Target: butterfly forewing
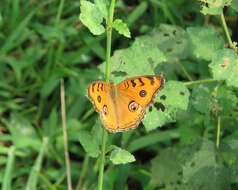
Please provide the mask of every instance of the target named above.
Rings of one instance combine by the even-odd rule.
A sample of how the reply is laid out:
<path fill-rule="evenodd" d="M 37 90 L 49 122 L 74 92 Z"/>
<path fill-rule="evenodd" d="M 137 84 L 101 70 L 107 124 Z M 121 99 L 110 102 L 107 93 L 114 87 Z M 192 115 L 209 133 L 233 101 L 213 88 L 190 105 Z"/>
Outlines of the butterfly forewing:
<path fill-rule="evenodd" d="M 118 91 L 126 96 L 127 96 L 134 100 L 141 105 L 145 107 L 152 102 L 154 97 L 156 93 L 157 92 L 163 88 L 164 84 L 164 78 L 160 76 L 148 75 L 144 75 L 146 76 L 140 76 L 127 79 L 118 84 L 117 87 Z"/>

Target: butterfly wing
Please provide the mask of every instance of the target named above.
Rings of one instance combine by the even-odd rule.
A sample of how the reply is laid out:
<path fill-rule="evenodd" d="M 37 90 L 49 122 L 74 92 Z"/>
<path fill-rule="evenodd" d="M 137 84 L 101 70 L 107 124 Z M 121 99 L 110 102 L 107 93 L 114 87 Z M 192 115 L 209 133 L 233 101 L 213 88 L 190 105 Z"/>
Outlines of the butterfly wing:
<path fill-rule="evenodd" d="M 126 131 L 137 127 L 143 118 L 145 114 L 145 108 L 137 103 L 130 97 L 126 95 L 118 93 L 117 104 L 117 111 L 118 123 L 117 130 L 116 132 Z M 131 109 L 134 105 L 135 110 Z"/>
<path fill-rule="evenodd" d="M 133 100 L 145 108 L 151 103 L 153 102 L 154 97 L 158 91 L 162 89 L 164 86 L 164 82 L 165 82 L 164 78 L 160 76 L 150 75 L 147 75 L 143 76 L 139 76 L 127 79 L 123 81 L 117 85 L 117 89 L 121 97 L 122 96 L 126 96 Z"/>
<path fill-rule="evenodd" d="M 164 78 L 159 76 L 146 75 L 130 78 L 123 81 L 116 86 L 111 82 L 110 85 L 102 81 L 98 81 L 93 83 L 89 85 L 88 90 L 88 96 L 94 105 L 96 111 L 100 113 L 100 117 L 102 122 L 107 129 L 111 132 L 116 132 L 125 131 L 137 127 L 143 118 L 145 114 L 146 108 L 153 100 L 155 95 L 158 90 L 162 89 L 164 84 Z"/>
<path fill-rule="evenodd" d="M 147 75 L 145 76 L 141 76 L 130 78 L 121 82 L 116 86 L 117 94 L 117 108 L 116 112 L 118 115 L 118 131 L 123 131 L 131 129 L 137 127 L 139 123 L 140 123 L 144 116 L 146 111 L 146 107 L 153 101 L 155 95 L 159 90 L 163 88 L 164 84 L 164 78 L 159 76 Z"/>
<path fill-rule="evenodd" d="M 109 131 L 113 132 L 116 130 L 117 126 L 117 120 L 115 108 L 115 104 L 112 100 L 111 96 L 110 95 L 111 88 L 108 84 L 103 81 L 98 81 L 91 83 L 88 87 L 88 96 L 94 106 L 96 111 L 99 112 L 100 116 L 100 118 L 103 124 Z"/>

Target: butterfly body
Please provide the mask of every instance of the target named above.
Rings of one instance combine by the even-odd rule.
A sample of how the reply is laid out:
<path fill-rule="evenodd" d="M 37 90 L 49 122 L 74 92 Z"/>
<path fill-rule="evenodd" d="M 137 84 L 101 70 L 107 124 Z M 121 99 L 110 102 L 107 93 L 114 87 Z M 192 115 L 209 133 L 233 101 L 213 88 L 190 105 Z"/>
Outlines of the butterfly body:
<path fill-rule="evenodd" d="M 163 88 L 164 82 L 164 78 L 159 76 L 149 75 L 140 76 L 127 79 L 115 86 L 111 80 L 109 85 L 103 81 L 97 81 L 90 84 L 88 88 L 88 94 L 89 98 L 92 102 L 97 112 L 99 112 L 101 120 L 104 126 L 111 132 L 119 132 L 124 131 L 135 128 L 140 123 L 144 116 L 146 111 L 146 107 L 152 102 L 157 91 Z"/>

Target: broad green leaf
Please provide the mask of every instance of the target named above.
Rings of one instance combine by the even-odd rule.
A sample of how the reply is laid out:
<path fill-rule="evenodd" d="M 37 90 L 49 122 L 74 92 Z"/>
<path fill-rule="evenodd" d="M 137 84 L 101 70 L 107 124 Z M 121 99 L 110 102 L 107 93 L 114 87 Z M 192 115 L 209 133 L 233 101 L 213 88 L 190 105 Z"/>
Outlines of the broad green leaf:
<path fill-rule="evenodd" d="M 231 182 L 234 183 L 238 183 L 238 141 L 234 139 L 233 139 L 229 141 L 228 141 L 226 145 L 228 145 L 230 149 L 229 150 L 225 150 L 223 155 L 224 159 L 228 165 L 231 169 L 231 176 L 230 174 Z"/>
<path fill-rule="evenodd" d="M 159 153 L 161 154 L 152 160 L 151 173 L 152 171 L 152 181 L 155 183 L 170 185 L 173 185 L 177 183 L 182 181 L 182 177 L 180 173 L 181 173 L 182 169 L 180 163 L 179 164 L 180 160 L 181 152 L 179 149 L 171 148 L 167 148 L 169 149 L 165 149 Z"/>
<path fill-rule="evenodd" d="M 238 100 L 234 93 L 231 89 L 226 86 L 220 86 L 215 94 L 214 98 L 217 99 L 216 103 L 219 107 L 220 109 L 219 111 L 223 114 L 229 114 L 229 112 L 233 111 L 233 109 L 237 106 L 237 102 Z"/>
<path fill-rule="evenodd" d="M 210 61 L 212 58 L 213 53 L 217 50 L 223 48 L 224 42 L 224 40 L 218 31 L 211 27 L 190 27 L 186 29 L 190 40 L 189 41 L 190 50 L 193 56 L 194 56 L 197 58 L 206 59 L 204 60 Z"/>
<path fill-rule="evenodd" d="M 114 55 L 111 58 L 111 72 L 112 74 L 110 78 L 112 80 L 117 84 L 118 83 L 125 79 L 125 77 L 130 77 L 149 74 L 155 74 L 155 68 L 164 61 L 166 60 L 166 59 L 163 53 L 158 49 L 157 44 L 153 42 L 153 39 L 149 40 L 141 40 L 141 38 L 137 38 L 139 39 L 136 39 L 132 46 L 126 49 L 120 50 L 115 51 Z M 100 68 L 103 73 L 104 71 L 105 64 L 102 64 Z"/>
<path fill-rule="evenodd" d="M 227 6 L 231 4 L 232 0 L 201 0 L 202 5 L 202 9 L 201 11 L 204 15 L 208 14 L 213 15 L 220 15 L 222 13 L 224 6 Z"/>
<path fill-rule="evenodd" d="M 190 93 L 189 92 L 187 88 L 183 83 L 175 81 L 170 81 L 166 83 L 165 82 L 165 87 L 158 94 L 155 99 L 155 101 L 154 105 L 151 111 L 151 108 L 147 109 L 147 113 L 143 122 L 147 131 L 149 131 L 156 128 L 156 127 L 160 127 L 167 123 L 176 121 L 176 117 L 178 113 L 182 110 L 186 110 L 188 106 Z"/>
<path fill-rule="evenodd" d="M 109 4 L 108 0 L 94 0 L 95 3 L 98 8 L 105 19 L 108 19 L 108 16 Z"/>
<path fill-rule="evenodd" d="M 236 11 L 238 12 L 238 1 L 237 0 L 233 0 L 232 3 L 231 7 Z"/>
<path fill-rule="evenodd" d="M 166 61 L 174 63 L 180 59 L 184 59 L 189 55 L 188 42 L 188 38 L 187 34 L 184 30 L 184 29 L 178 26 L 173 25 L 161 24 L 159 28 L 154 30 L 149 34 L 138 38 L 138 40 L 145 41 L 149 41 L 156 45 L 156 47 L 160 49 L 164 54 L 166 57 Z"/>
<path fill-rule="evenodd" d="M 114 164 L 124 164 L 132 162 L 136 161 L 135 160 L 134 156 L 129 152 L 125 150 L 120 148 L 117 148 L 115 149 L 111 152 L 110 159 L 113 163 Z"/>
<path fill-rule="evenodd" d="M 191 102 L 195 109 L 200 112 L 203 113 L 207 113 L 212 110 L 212 94 L 214 87 L 215 86 L 208 85 L 204 85 L 202 84 L 197 87 L 193 89 L 192 94 L 192 98 Z"/>
<path fill-rule="evenodd" d="M 161 25 L 161 27 L 146 35 L 136 38 L 135 42 L 129 48 L 115 51 L 114 55 L 111 58 L 111 75 L 110 79 L 117 83 L 118 83 L 125 79 L 125 77 L 130 77 L 140 75 L 151 74 L 155 74 L 159 75 L 162 73 L 168 73 L 174 75 L 175 71 L 178 67 L 176 63 L 181 59 L 185 59 L 188 55 L 188 45 L 187 35 L 185 31 L 181 28 L 176 26 L 168 25 Z M 105 70 L 105 64 L 100 65 L 100 69 L 103 73 Z"/>
<path fill-rule="evenodd" d="M 81 12 L 79 17 L 83 24 L 89 28 L 90 32 L 91 32 L 95 35 L 99 35 L 105 32 L 105 29 L 103 25 L 102 26 L 103 17 L 101 13 L 97 7 L 96 6 L 96 5 L 88 1 L 82 0 L 80 8 Z"/>
<path fill-rule="evenodd" d="M 112 27 L 116 30 L 118 31 L 118 33 L 123 35 L 128 38 L 129 38 L 131 37 L 129 29 L 127 26 L 126 22 L 125 24 L 121 19 L 117 19 L 113 21 Z"/>
<path fill-rule="evenodd" d="M 78 136 L 79 134 L 79 140 L 84 149 L 90 156 L 95 158 L 98 157 L 99 153 L 99 144 L 97 144 L 97 142 L 93 137 L 88 131 L 79 131 Z"/>
<path fill-rule="evenodd" d="M 193 142 L 201 138 L 201 134 L 203 133 L 204 127 L 203 129 L 204 121 L 204 115 L 201 114 L 197 112 L 194 112 L 194 109 L 190 110 L 192 111 L 187 112 L 187 114 L 184 118 L 177 121 L 178 131 L 180 135 L 180 140 L 179 140 L 181 145 L 184 146 L 190 145 Z"/>
<path fill-rule="evenodd" d="M 234 109 L 237 103 L 237 99 L 233 91 L 229 88 L 225 86 L 219 86 L 215 88 L 211 85 L 206 85 L 202 84 L 197 87 L 198 88 L 193 89 L 192 96 L 192 104 L 196 110 L 202 113 L 207 113 L 212 112 L 217 115 L 218 114 L 227 114 Z"/>
<path fill-rule="evenodd" d="M 236 53 L 233 50 L 229 49 L 223 49 L 216 51 L 212 58 L 212 63 L 208 65 L 211 69 L 213 74 L 213 78 L 217 80 L 225 80 L 227 85 L 227 86 L 231 86 L 238 87 L 238 57 Z"/>
<path fill-rule="evenodd" d="M 183 174 L 183 183 L 189 183 L 196 187 L 201 187 L 201 186 L 205 189 L 210 189 L 223 190 L 229 183 L 230 179 L 229 172 L 228 168 L 224 166 L 222 160 L 216 154 L 216 148 L 214 142 L 206 140 L 207 139 L 203 139 L 198 141 L 191 146 L 186 148 L 184 151 L 184 155 L 187 155 L 184 157 Z"/>

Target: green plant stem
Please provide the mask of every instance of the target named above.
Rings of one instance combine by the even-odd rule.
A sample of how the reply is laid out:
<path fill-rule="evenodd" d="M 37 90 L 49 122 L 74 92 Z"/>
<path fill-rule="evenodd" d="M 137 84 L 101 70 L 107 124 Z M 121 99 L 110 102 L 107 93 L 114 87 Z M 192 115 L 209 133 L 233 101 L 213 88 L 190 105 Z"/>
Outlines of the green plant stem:
<path fill-rule="evenodd" d="M 203 79 L 205 80 L 200 80 L 188 82 L 184 82 L 184 85 L 188 86 L 189 85 L 199 84 L 203 83 L 216 82 L 218 81 L 214 79 Z"/>
<path fill-rule="evenodd" d="M 178 62 L 177 64 L 180 66 L 185 75 L 188 79 L 189 81 L 193 81 L 192 77 L 191 77 L 185 68 L 182 64 Z"/>
<path fill-rule="evenodd" d="M 217 134 L 216 147 L 219 148 L 220 140 L 220 126 L 221 118 L 219 115 L 217 125 Z"/>
<path fill-rule="evenodd" d="M 111 45 L 112 29 L 113 18 L 114 14 L 115 0 L 111 0 L 111 3 L 109 13 L 109 18 L 106 22 L 107 24 L 106 28 L 107 26 L 106 32 L 107 30 L 107 44 L 106 49 L 107 47 L 106 52 L 106 60 L 105 75 L 105 79 L 108 84 L 109 80 L 110 68 L 109 66 L 111 53 Z"/>
<path fill-rule="evenodd" d="M 224 16 L 223 11 L 220 16 L 221 18 L 221 20 L 225 33 L 227 39 L 230 47 L 234 50 L 236 51 L 236 49 L 233 44 L 229 34 L 226 22 Z"/>
<path fill-rule="evenodd" d="M 98 189 L 101 190 L 103 189 L 103 183 L 104 167 L 105 157 L 106 141 L 106 134 L 107 132 L 105 128 L 103 126 L 103 130 L 102 143 L 101 157 L 100 164 L 99 172 L 98 185 Z"/>
<path fill-rule="evenodd" d="M 111 50 L 111 46 L 112 28 L 113 18 L 114 14 L 115 0 L 111 0 L 110 8 L 109 13 L 109 19 L 107 19 L 106 24 L 107 24 L 106 29 L 107 34 L 106 59 L 105 75 L 105 79 L 108 84 L 109 82 L 109 77 L 110 71 L 109 66 L 110 62 Z M 106 140 L 106 138 L 107 130 L 103 127 L 102 145 L 101 148 L 101 157 L 99 170 L 98 187 L 99 190 L 102 190 L 103 186 L 104 165 L 105 159 Z"/>

